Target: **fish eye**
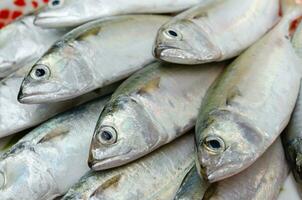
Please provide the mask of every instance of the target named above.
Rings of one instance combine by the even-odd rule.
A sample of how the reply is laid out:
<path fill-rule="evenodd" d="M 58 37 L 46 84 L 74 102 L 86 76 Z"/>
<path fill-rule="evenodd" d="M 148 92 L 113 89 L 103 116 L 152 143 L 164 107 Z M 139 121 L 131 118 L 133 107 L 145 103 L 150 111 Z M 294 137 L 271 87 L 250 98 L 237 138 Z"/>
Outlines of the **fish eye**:
<path fill-rule="evenodd" d="M 212 153 L 217 154 L 223 152 L 225 149 L 225 144 L 222 138 L 221 138 L 217 136 L 209 136 L 205 138 L 203 142 L 203 146 L 204 146 L 206 150 L 210 151 Z"/>
<path fill-rule="evenodd" d="M 46 65 L 41 64 L 34 66 L 34 67 L 31 72 L 30 75 L 33 79 L 37 80 L 41 80 L 46 79 L 50 76 L 50 72 L 49 68 Z"/>
<path fill-rule="evenodd" d="M 6 182 L 5 174 L 1 171 L 0 172 L 0 190 L 5 186 Z"/>
<path fill-rule="evenodd" d="M 63 0 L 53 0 L 49 2 L 49 7 L 57 7 L 63 4 Z"/>
<path fill-rule="evenodd" d="M 164 30 L 166 31 L 164 32 L 166 36 L 172 39 L 181 39 L 182 37 L 180 33 L 175 30 L 171 29 L 166 29 L 168 30 Z"/>
<path fill-rule="evenodd" d="M 106 145 L 114 144 L 117 140 L 117 134 L 116 130 L 112 127 L 106 126 L 102 127 L 101 127 L 97 134 L 97 138 L 100 143 Z"/>

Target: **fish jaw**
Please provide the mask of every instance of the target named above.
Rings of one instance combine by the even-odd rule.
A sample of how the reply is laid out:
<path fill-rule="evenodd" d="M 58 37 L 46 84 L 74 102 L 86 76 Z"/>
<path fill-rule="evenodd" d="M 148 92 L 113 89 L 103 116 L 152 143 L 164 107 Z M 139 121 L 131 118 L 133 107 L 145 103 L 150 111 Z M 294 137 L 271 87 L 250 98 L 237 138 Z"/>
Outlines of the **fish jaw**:
<path fill-rule="evenodd" d="M 154 56 L 159 59 L 167 62 L 180 64 L 184 64 L 193 65 L 197 64 L 210 62 L 214 60 L 219 59 L 220 55 L 221 54 L 217 52 L 219 51 L 213 50 L 211 53 L 210 51 L 204 54 L 203 53 L 204 57 L 200 57 L 203 55 L 201 54 L 199 55 L 179 48 L 171 47 L 156 47 L 154 50 Z"/>

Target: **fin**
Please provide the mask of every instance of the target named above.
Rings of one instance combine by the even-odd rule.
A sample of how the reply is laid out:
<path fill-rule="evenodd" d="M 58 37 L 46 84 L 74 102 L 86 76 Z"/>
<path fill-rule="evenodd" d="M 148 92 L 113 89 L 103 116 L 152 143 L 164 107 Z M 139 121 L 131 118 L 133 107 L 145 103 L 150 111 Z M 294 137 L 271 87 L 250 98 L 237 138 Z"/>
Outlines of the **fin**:
<path fill-rule="evenodd" d="M 60 126 L 52 130 L 42 137 L 37 143 L 38 144 L 48 142 L 56 138 L 60 137 L 65 136 L 65 134 L 69 132 L 69 128 L 65 126 Z"/>
<path fill-rule="evenodd" d="M 154 79 L 145 84 L 142 88 L 139 89 L 138 94 L 141 94 L 150 93 L 155 90 L 159 88 L 160 81 L 160 77 L 158 77 Z"/>
<path fill-rule="evenodd" d="M 99 193 L 101 195 L 102 192 L 109 188 L 116 187 L 118 184 L 122 176 L 121 174 L 118 174 L 116 175 L 105 181 L 105 182 L 98 186 L 98 187 L 90 196 L 90 198 L 94 196 L 98 196 Z"/>

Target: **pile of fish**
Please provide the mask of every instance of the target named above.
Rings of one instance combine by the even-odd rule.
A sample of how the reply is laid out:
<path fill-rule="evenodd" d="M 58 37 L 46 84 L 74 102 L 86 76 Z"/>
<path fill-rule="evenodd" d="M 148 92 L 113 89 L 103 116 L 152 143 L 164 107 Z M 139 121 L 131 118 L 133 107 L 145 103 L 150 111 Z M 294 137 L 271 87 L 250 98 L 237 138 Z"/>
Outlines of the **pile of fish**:
<path fill-rule="evenodd" d="M 294 0 L 140 0 L 50 0 L 49 5 L 34 13 L 23 16 L 0 30 L 0 139 L 0 200 L 49 200 L 53 199 L 76 200 L 271 200 L 276 199 L 291 169 L 298 184 L 302 184 L 302 46 L 302 3 Z"/>

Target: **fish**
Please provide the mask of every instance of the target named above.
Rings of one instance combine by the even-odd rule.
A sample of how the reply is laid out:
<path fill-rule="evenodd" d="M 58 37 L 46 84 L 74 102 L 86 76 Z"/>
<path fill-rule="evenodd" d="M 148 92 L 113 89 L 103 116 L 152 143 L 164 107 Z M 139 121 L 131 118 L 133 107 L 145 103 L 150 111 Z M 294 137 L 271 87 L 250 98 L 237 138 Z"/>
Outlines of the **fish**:
<path fill-rule="evenodd" d="M 94 132 L 93 138 L 90 149 L 90 153 L 88 161 L 89 166 L 94 170 L 102 170 L 120 166 L 141 157 L 170 142 L 188 131 L 194 127 L 201 102 L 207 90 L 222 71 L 227 62 L 208 64 L 201 66 L 184 67 L 181 65 L 157 62 L 148 65 L 133 75 L 120 85 L 102 111 Z"/>
<path fill-rule="evenodd" d="M 276 24 L 280 19 L 280 7 L 279 0 L 247 0 L 243 1 L 239 0 L 217 0 L 206 6 L 198 5 L 178 15 L 173 18 L 159 29 L 155 43 L 153 52 L 154 56 L 161 60 L 174 63 L 191 65 L 224 60 L 237 56 L 243 51 L 255 42 Z"/>
<path fill-rule="evenodd" d="M 44 29 L 34 25 L 33 23 L 34 15 L 29 15 L 19 19 L 12 23 L 7 26 L 0 31 L 0 79 L 5 77 L 11 74 L 21 68 L 25 66 L 29 66 L 34 64 L 48 49 L 52 44 L 68 31 L 65 29 L 58 30 L 54 29 Z M 0 15 L 1 17 L 1 10 Z"/>
<path fill-rule="evenodd" d="M 18 97 L 19 102 L 29 104 L 58 102 L 74 98 L 81 95 L 124 79 L 147 64 L 152 62 L 156 59 L 152 55 L 152 46 L 157 31 L 160 26 L 170 18 L 169 16 L 149 15 L 127 15 L 98 20 L 83 25 L 75 29 L 68 33 L 54 44 L 34 65 L 22 83 Z"/>
<path fill-rule="evenodd" d="M 193 135 L 189 133 L 175 141 L 136 161 L 118 168 L 97 172 L 91 171 L 81 178 L 79 182 L 72 187 L 62 199 L 63 200 L 131 200 L 151 199 L 162 200 L 172 200 L 182 180 L 194 163 L 194 146 Z"/>
<path fill-rule="evenodd" d="M 292 112 L 298 95 L 301 76 L 301 61 L 296 53 L 290 40 L 292 32 L 291 27 L 302 14 L 299 6 L 297 9 L 289 9 L 288 12 L 280 22 L 274 28 L 231 63 L 209 89 L 201 105 L 196 124 L 196 142 L 198 170 L 203 177 L 211 182 L 215 182 L 232 176 L 242 171 L 255 162 L 276 139 L 284 129 L 289 121 Z"/>
<path fill-rule="evenodd" d="M 226 199 L 239 200 L 245 199 L 254 200 L 262 200 L 277 199 L 278 196 L 283 184 L 289 173 L 289 167 L 286 160 L 280 137 L 278 138 L 260 158 L 253 164 L 245 170 L 240 173 L 216 183 L 210 184 L 198 175 L 196 166 L 192 167 L 191 171 L 187 175 L 179 189 L 174 200 L 228 200 Z"/>
<path fill-rule="evenodd" d="M 0 7 L 0 29 L 13 22 L 21 17 L 35 12 L 49 4 L 48 3 L 48 0 L 1 0 Z M 54 1 L 56 0 L 51 0 Z"/>
<path fill-rule="evenodd" d="M 92 137 L 94 124 L 96 123 L 99 113 L 108 98 L 100 98 L 59 115 L 39 126 L 30 132 L 2 155 L 0 158 L 0 199 L 21 200 L 48 200 L 65 194 L 71 186 L 75 184 L 83 175 L 89 171 L 87 164 L 87 159 L 89 148 L 89 144 Z"/>
<path fill-rule="evenodd" d="M 282 145 L 280 138 L 278 138 L 266 152 L 252 165 L 248 168 L 242 172 L 236 175 L 216 183 L 212 184 L 205 195 L 204 199 L 211 200 L 220 200 L 225 199 L 240 200 L 244 199 L 257 200 L 270 200 L 277 199 L 279 195 L 281 189 L 289 173 L 289 167 L 287 163 Z"/>
<path fill-rule="evenodd" d="M 205 5 L 214 0 L 189 0 L 183 1 L 161 0 L 153 0 L 141 1 L 135 0 L 121 1 L 99 0 L 73 0 L 71 1 L 55 0 L 56 5 L 49 6 L 50 8 L 38 13 L 35 19 L 35 24 L 38 26 L 50 28 L 56 28 L 77 26 L 90 21 L 110 16 L 126 14 L 153 13 L 173 13 L 181 11 L 189 8 L 197 4 Z"/>
<path fill-rule="evenodd" d="M 183 181 L 181 185 L 175 195 L 174 200 L 202 200 L 204 196 L 205 192 L 206 192 L 210 185 L 207 181 L 200 177 L 197 170 L 195 163 L 191 168 L 189 172 L 183 180 Z"/>
<path fill-rule="evenodd" d="M 33 104 L 29 105 L 25 104 L 22 104 L 17 100 L 18 92 L 20 86 L 29 69 L 25 67 L 26 68 L 22 68 L 13 74 L 6 78 L 0 81 L 0 138 L 20 132 L 32 127 L 33 127 L 70 108 L 84 103 L 95 98 L 108 94 L 114 91 L 117 85 L 113 85 L 107 88 L 107 90 L 97 90 L 81 96 L 77 98 L 67 101 L 57 103 L 43 104 Z"/>

